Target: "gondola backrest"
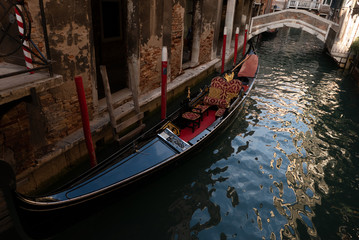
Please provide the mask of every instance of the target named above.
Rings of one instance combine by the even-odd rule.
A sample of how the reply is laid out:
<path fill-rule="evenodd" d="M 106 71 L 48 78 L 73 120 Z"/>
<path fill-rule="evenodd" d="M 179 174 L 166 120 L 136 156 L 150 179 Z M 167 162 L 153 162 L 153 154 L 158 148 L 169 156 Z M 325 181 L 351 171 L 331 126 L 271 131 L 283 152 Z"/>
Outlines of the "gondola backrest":
<path fill-rule="evenodd" d="M 224 78 L 220 77 L 216 77 L 212 79 L 210 87 L 208 97 L 207 95 L 204 99 L 204 104 L 211 105 L 216 105 L 220 107 L 220 108 L 224 108 L 228 107 L 227 96 L 226 92 L 228 84 L 228 83 Z"/>
<path fill-rule="evenodd" d="M 228 103 L 230 103 L 232 99 L 238 96 L 240 91 L 242 87 L 242 83 L 241 81 L 237 79 L 232 79 L 227 85 L 226 94 L 227 98 L 226 99 Z"/>

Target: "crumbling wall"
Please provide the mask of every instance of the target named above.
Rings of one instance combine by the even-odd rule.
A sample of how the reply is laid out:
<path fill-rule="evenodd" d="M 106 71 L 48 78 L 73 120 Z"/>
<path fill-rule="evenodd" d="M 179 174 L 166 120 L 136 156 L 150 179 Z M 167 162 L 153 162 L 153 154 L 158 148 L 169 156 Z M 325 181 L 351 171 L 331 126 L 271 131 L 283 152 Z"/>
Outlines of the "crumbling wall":
<path fill-rule="evenodd" d="M 140 17 L 140 44 L 140 81 L 139 86 L 140 94 L 148 92 L 159 87 L 161 82 L 161 65 L 162 43 L 163 34 L 162 30 L 163 20 L 163 1 L 151 0 L 142 2 L 141 0 Z"/>
<path fill-rule="evenodd" d="M 35 158 L 34 152 L 31 145 L 29 144 L 31 131 L 30 128 L 29 115 L 27 109 L 27 105 L 25 99 L 20 100 L 16 101 L 2 105 L 0 109 L 2 113 L 0 117 L 0 159 L 5 161 L 9 163 L 13 168 L 16 173 L 18 173 L 24 170 L 30 166 L 34 164 Z"/>
<path fill-rule="evenodd" d="M 184 14 L 185 8 L 179 3 L 181 2 L 178 2 L 173 5 L 172 12 L 172 23 L 171 46 L 171 78 L 172 80 L 177 77 L 181 73 L 182 69 L 182 57 L 183 45 L 184 23 Z"/>
<path fill-rule="evenodd" d="M 44 4 L 51 57 L 53 61 L 53 69 L 55 74 L 62 75 L 66 82 L 62 86 L 51 89 L 38 94 L 39 99 L 43 114 L 47 124 L 47 130 L 46 139 L 50 145 L 55 143 L 62 138 L 72 133 L 81 127 L 81 119 L 74 80 L 74 76 L 82 76 L 90 118 L 91 120 L 94 115 L 93 99 L 94 67 L 92 56 L 93 49 L 91 33 L 92 26 L 90 12 L 90 0 L 85 0 L 79 1 L 65 0 L 60 2 L 56 0 L 46 0 Z M 32 0 L 28 0 L 29 7 L 32 14 L 34 33 L 34 41 L 42 51 L 46 52 L 44 45 L 44 39 L 42 35 L 41 18 L 38 1 Z"/>
<path fill-rule="evenodd" d="M 55 88 L 44 86 L 41 92 L 32 91 L 31 96 L 1 105 L 0 124 L 0 158 L 6 158 L 13 166 L 17 174 L 33 165 L 36 165 L 37 160 L 47 154 L 58 141 L 79 129 L 82 125 L 74 78 L 79 75 L 83 77 L 84 87 L 91 120 L 94 116 L 93 97 L 94 72 L 93 48 L 91 33 L 92 26 L 90 12 L 90 0 L 75 1 L 71 0 L 65 0 L 60 2 L 56 0 L 44 0 L 44 10 L 46 17 L 50 51 L 53 63 L 54 74 L 62 75 L 65 83 Z M 46 52 L 39 1 L 35 0 L 26 0 L 25 4 L 29 10 L 27 21 L 31 21 L 31 38 L 45 57 Z"/>

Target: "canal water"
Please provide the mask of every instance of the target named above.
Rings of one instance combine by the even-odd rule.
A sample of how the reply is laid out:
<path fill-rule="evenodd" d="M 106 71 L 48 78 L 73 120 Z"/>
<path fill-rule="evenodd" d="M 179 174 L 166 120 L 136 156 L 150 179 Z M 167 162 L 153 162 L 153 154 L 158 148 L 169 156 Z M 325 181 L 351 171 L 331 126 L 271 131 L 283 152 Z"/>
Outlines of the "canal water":
<path fill-rule="evenodd" d="M 231 126 L 206 147 L 176 169 L 169 171 L 159 178 L 140 187 L 133 193 L 126 195 L 55 236 L 50 239 L 135 239 L 201 239 L 205 240 L 246 239 L 359 239 L 359 233 L 359 90 L 350 77 L 346 77 L 333 61 L 323 50 L 323 43 L 311 35 L 299 29 L 282 28 L 273 39 L 263 39 L 258 43 L 257 50 L 261 65 L 258 79 L 244 110 Z"/>

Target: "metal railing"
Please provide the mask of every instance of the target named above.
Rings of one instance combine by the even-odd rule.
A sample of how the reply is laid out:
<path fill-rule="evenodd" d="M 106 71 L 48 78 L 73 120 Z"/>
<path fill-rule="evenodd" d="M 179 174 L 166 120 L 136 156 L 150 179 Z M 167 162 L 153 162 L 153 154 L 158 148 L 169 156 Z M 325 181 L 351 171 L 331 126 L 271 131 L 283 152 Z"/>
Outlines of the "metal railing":
<path fill-rule="evenodd" d="M 22 47 L 24 54 L 24 62 L 26 62 L 26 51 L 30 56 L 32 64 L 37 66 L 24 70 L 12 72 L 6 74 L 0 75 L 0 79 L 21 74 L 28 72 L 33 72 L 44 69 L 48 69 L 50 76 L 53 76 L 48 36 L 46 26 L 46 19 L 44 9 L 43 0 L 39 0 L 39 4 L 40 10 L 44 44 L 46 49 L 46 58 L 44 55 L 33 41 L 31 38 L 31 27 L 30 14 L 27 6 L 24 2 L 24 0 L 1 0 L 0 5 L 0 58 L 10 57 L 19 54 L 19 51 Z"/>
<path fill-rule="evenodd" d="M 310 9 L 315 10 L 319 10 L 320 6 L 320 2 L 313 1 L 315 2 L 309 1 L 302 1 L 291 0 L 288 4 L 288 8 Z"/>

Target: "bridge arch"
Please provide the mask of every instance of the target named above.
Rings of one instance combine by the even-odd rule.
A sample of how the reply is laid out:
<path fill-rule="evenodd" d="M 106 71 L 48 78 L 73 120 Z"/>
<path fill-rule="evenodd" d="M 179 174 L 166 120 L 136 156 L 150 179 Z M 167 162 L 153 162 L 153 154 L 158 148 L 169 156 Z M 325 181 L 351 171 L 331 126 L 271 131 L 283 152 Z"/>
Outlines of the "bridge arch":
<path fill-rule="evenodd" d="M 322 41 L 326 42 L 330 31 L 338 32 L 339 28 L 339 25 L 329 20 L 323 18 L 310 12 L 305 10 L 293 9 L 288 9 L 280 11 L 271 13 L 257 16 L 252 18 L 249 31 L 249 39 L 259 34 L 268 30 L 277 28 L 286 27 L 300 28 L 309 33 L 315 36 Z"/>

